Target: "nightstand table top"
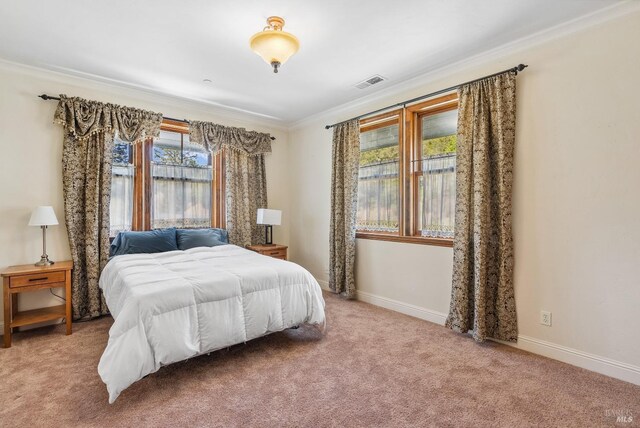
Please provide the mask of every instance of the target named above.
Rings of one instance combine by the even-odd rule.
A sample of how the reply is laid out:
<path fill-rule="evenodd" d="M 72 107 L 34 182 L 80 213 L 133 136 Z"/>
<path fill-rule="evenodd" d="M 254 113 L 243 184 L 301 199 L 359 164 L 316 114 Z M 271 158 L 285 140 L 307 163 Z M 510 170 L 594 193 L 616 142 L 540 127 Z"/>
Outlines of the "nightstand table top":
<path fill-rule="evenodd" d="M 18 265 L 14 266 L 10 266 L 0 272 L 1 277 L 20 275 L 27 274 L 48 272 L 65 270 L 69 270 L 73 269 L 73 261 L 60 261 L 48 266 L 36 266 L 33 264 Z"/>

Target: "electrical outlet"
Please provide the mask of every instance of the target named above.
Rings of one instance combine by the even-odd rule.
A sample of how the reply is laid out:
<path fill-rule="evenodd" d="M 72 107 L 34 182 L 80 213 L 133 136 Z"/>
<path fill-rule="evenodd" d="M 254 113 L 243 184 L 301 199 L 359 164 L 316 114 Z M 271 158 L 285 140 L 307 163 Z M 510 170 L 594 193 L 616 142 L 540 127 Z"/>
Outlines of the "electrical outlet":
<path fill-rule="evenodd" d="M 540 314 L 540 324 L 547 326 L 551 326 L 552 322 L 552 316 L 551 312 L 547 311 L 541 311 Z"/>

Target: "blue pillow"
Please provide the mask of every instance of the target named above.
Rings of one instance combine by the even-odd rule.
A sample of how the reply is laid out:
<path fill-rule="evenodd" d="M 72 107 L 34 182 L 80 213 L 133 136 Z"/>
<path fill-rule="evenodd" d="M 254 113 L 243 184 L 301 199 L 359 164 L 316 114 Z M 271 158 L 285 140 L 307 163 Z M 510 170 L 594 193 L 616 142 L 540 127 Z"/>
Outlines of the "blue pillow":
<path fill-rule="evenodd" d="M 110 256 L 112 257 L 117 255 L 145 253 L 157 253 L 178 250 L 176 238 L 176 231 L 173 227 L 168 229 L 160 229 L 149 231 L 134 231 L 120 232 L 111 244 L 110 249 Z"/>
<path fill-rule="evenodd" d="M 180 250 L 185 250 L 197 247 L 211 247 L 228 244 L 228 232 L 224 229 L 210 228 L 212 229 L 179 229 L 176 231 L 177 237 L 177 245 Z"/>

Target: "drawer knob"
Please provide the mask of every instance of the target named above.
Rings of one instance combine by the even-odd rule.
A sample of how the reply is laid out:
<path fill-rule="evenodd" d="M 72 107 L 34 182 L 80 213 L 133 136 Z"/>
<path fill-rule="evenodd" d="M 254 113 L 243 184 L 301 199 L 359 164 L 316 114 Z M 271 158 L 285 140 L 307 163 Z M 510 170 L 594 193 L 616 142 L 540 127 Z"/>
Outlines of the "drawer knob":
<path fill-rule="evenodd" d="M 38 281 L 46 280 L 49 278 L 47 277 L 42 277 L 38 278 L 29 278 L 29 282 L 33 282 Z"/>

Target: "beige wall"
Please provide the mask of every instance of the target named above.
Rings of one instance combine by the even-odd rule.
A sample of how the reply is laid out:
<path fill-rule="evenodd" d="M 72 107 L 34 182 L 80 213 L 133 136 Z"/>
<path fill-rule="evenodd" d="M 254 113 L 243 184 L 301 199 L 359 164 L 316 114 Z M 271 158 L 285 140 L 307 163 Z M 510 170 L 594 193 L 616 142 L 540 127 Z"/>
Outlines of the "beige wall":
<path fill-rule="evenodd" d="M 27 226 L 31 210 L 38 205 L 52 205 L 61 224 L 48 230 L 48 253 L 52 260 L 67 260 L 70 255 L 64 220 L 61 177 L 62 127 L 51 124 L 57 102 L 40 100 L 35 96 L 44 93 L 52 95 L 64 94 L 158 111 L 169 117 L 203 120 L 271 133 L 276 139 L 272 146 L 274 152 L 266 157 L 269 207 L 283 210 L 283 226 L 274 228 L 274 240 L 285 244 L 289 242 L 288 226 L 289 210 L 287 163 L 288 148 L 287 131 L 252 117 L 231 114 L 203 104 L 191 103 L 176 98 L 160 96 L 137 90 L 122 88 L 0 62 L 0 269 L 10 265 L 32 263 L 40 258 L 42 241 L 40 228 Z M 56 304 L 56 299 L 46 291 L 20 295 L 20 310 Z"/>
<path fill-rule="evenodd" d="M 290 158 L 293 177 L 291 203 L 296 215 L 291 220 L 291 252 L 293 260 L 308 268 L 319 279 L 327 281 L 330 196 L 331 133 L 323 125 L 523 63 L 531 65 L 518 79 L 517 128 L 514 194 L 515 284 L 521 343 L 543 343 L 550 349 L 557 345 L 569 354 L 575 350 L 582 356 L 614 360 L 618 366 L 631 365 L 637 380 L 640 368 L 640 209 L 640 50 L 636 46 L 640 38 L 640 12 L 535 45 L 533 41 L 516 53 L 492 53 L 490 57 L 462 65 L 439 77 L 417 79 L 413 88 L 398 89 L 367 103 L 348 105 L 304 122 L 290 130 Z M 452 265 L 452 249 L 410 244 L 357 240 L 357 285 L 365 299 L 412 312 L 411 308 L 442 318 L 448 311 Z M 545 327 L 538 323 L 541 309 L 553 312 L 553 327 Z"/>

